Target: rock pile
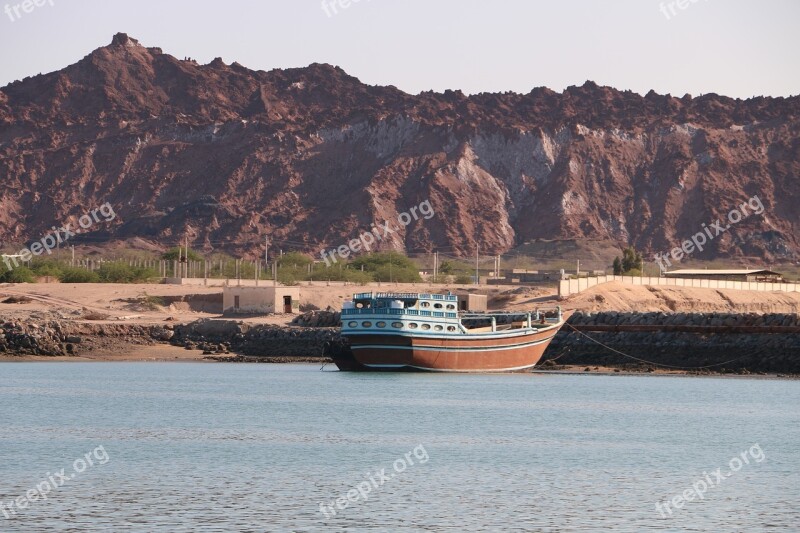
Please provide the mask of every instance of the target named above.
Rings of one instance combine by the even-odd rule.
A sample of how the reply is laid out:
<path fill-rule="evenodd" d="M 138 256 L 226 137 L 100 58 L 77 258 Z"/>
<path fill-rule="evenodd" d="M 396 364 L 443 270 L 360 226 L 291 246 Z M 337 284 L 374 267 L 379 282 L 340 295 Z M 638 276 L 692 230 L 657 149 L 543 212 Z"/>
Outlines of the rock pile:
<path fill-rule="evenodd" d="M 52 356 L 75 355 L 99 347 L 108 347 L 114 343 L 123 344 L 149 345 L 169 341 L 174 334 L 171 326 L 149 326 L 130 324 L 95 324 L 77 323 L 67 320 L 29 318 L 25 320 L 14 320 L 4 321 L 0 318 L 0 353 L 19 355 L 33 355 Z"/>
<path fill-rule="evenodd" d="M 9 321 L 0 324 L 0 353 L 8 353 L 30 355 L 44 355 L 53 356 L 70 354 L 74 352 L 74 341 L 80 342 L 80 338 L 72 338 L 64 331 L 60 322 L 50 321 L 38 324 L 33 322 Z"/>
<path fill-rule="evenodd" d="M 290 324 L 303 327 L 339 327 L 341 324 L 341 317 L 340 312 L 336 311 L 333 308 L 329 307 L 325 310 L 316 310 L 307 312 L 294 318 L 294 320 Z"/>
<path fill-rule="evenodd" d="M 249 356 L 278 357 L 322 357 L 322 350 L 325 343 L 339 338 L 339 330 L 334 328 L 309 328 L 287 327 L 272 325 L 251 325 L 235 321 L 200 320 L 184 325 L 177 325 L 170 342 L 175 345 L 181 345 L 190 349 L 200 349 L 214 353 L 226 353 L 230 351 Z"/>

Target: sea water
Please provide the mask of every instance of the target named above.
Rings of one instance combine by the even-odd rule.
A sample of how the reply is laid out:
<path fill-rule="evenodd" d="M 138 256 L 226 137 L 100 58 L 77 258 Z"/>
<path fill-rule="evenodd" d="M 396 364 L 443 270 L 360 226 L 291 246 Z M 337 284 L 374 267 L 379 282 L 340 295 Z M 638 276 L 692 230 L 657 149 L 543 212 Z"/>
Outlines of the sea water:
<path fill-rule="evenodd" d="M 477 375 L 390 373 L 344 373 L 314 365 L 178 363 L 5 363 L 0 368 L 0 531 L 583 531 L 800 531 L 800 381 L 748 378 L 545 374 Z"/>

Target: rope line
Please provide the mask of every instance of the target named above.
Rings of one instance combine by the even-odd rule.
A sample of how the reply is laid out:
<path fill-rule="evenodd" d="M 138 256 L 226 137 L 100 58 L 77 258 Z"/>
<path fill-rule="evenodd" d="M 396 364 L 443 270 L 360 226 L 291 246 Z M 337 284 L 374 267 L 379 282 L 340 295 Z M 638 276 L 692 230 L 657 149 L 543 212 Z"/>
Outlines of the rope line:
<path fill-rule="evenodd" d="M 711 368 L 724 365 L 733 362 L 738 361 L 746 356 L 743 356 L 720 363 L 716 364 L 694 367 L 688 367 L 668 365 L 646 360 L 624 353 L 601 342 L 580 331 L 570 324 L 568 323 L 564 323 L 578 334 L 582 335 L 591 341 L 603 347 L 624 357 L 648 364 L 661 367 L 668 368 L 686 370 L 695 370 Z M 566 354 L 562 354 L 560 357 Z"/>

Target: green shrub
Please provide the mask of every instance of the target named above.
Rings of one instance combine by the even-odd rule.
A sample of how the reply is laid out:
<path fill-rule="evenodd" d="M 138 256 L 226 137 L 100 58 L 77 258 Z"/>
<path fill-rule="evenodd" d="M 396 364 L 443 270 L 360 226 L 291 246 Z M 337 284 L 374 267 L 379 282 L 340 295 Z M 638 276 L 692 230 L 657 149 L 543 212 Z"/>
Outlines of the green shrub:
<path fill-rule="evenodd" d="M 356 270 L 346 269 L 342 272 L 344 272 L 344 281 L 345 281 L 362 285 L 373 282 L 374 279 L 371 273 L 367 272 L 363 272 Z"/>
<path fill-rule="evenodd" d="M 94 272 L 82 268 L 74 267 L 65 267 L 60 271 L 59 280 L 63 283 L 96 283 L 100 282 L 100 278 L 98 274 Z"/>
<path fill-rule="evenodd" d="M 145 294 L 141 297 L 141 302 L 142 307 L 152 311 L 158 311 L 162 308 L 167 306 L 167 302 L 165 298 L 158 296 L 153 296 Z"/>
<path fill-rule="evenodd" d="M 158 273 L 152 269 L 141 267 L 135 267 L 123 262 L 110 262 L 103 263 L 97 271 L 100 281 L 108 283 L 141 283 L 146 282 L 158 277 Z"/>
<path fill-rule="evenodd" d="M 438 273 L 445 275 L 453 274 L 455 268 L 452 262 L 444 259 L 438 267 Z"/>
<path fill-rule="evenodd" d="M 5 271 L 0 277 L 0 282 L 7 283 L 35 283 L 35 274 L 28 268 L 24 266 L 19 266 L 9 271 Z"/>
<path fill-rule="evenodd" d="M 472 276 L 464 274 L 459 274 L 461 275 L 456 276 L 454 282 L 454 283 L 459 284 L 472 284 L 474 283 L 473 278 Z"/>
<path fill-rule="evenodd" d="M 353 260 L 350 264 L 350 268 L 356 270 L 361 270 L 363 266 L 364 272 L 371 273 L 374 280 L 381 281 L 388 281 L 409 283 L 422 281 L 419 275 L 419 268 L 414 262 L 402 254 L 395 252 L 382 252 L 359 257 Z"/>
<path fill-rule="evenodd" d="M 305 269 L 312 261 L 307 255 L 297 252 L 289 252 L 279 257 L 277 261 L 280 269 L 288 267 L 293 268 L 301 268 Z"/>
<path fill-rule="evenodd" d="M 47 276 L 59 278 L 63 269 L 63 265 L 53 260 L 40 259 L 36 259 L 31 262 L 30 267 L 35 274 L 35 275 L 40 277 Z"/>
<path fill-rule="evenodd" d="M 413 283 L 421 281 L 418 270 L 414 267 L 399 267 L 395 265 L 386 264 L 379 267 L 372 273 L 375 281 L 388 282 Z"/>
<path fill-rule="evenodd" d="M 175 247 L 162 254 L 162 259 L 170 261 L 180 260 L 186 254 L 186 250 L 182 248 Z M 189 248 L 188 255 L 188 259 L 191 261 L 203 261 L 204 259 L 201 255 L 194 251 Z"/>
<path fill-rule="evenodd" d="M 615 258 L 612 265 L 614 275 L 629 275 L 630 272 L 635 269 L 638 273 L 643 264 L 643 259 L 641 254 L 632 246 L 624 249 L 622 258 L 618 257 Z"/>
<path fill-rule="evenodd" d="M 278 282 L 284 285 L 293 286 L 298 284 L 298 277 L 293 269 L 286 269 L 284 270 L 279 270 L 277 278 Z"/>

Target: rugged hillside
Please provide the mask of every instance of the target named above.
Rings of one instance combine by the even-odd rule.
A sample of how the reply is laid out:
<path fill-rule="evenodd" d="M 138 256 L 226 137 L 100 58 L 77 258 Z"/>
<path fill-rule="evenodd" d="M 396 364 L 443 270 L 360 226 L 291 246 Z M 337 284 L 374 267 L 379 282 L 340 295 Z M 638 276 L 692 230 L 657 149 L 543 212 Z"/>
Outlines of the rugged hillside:
<path fill-rule="evenodd" d="M 119 33 L 113 42 L 60 71 L 19 81 L 0 89 L 0 239 L 5 247 L 40 238 L 49 228 L 109 201 L 118 215 L 114 222 L 98 224 L 84 242 L 132 240 L 174 244 L 186 234 L 198 246 L 257 256 L 266 234 L 287 247 L 306 247 L 310 252 L 338 244 L 429 199 L 436 213 L 430 221 L 421 219 L 387 237 L 381 246 L 412 251 L 448 250 L 472 254 L 476 240 L 484 252 L 501 253 L 535 239 L 581 239 L 631 243 L 652 253 L 671 248 L 756 194 L 766 210 L 735 225 L 695 258 L 761 257 L 771 261 L 800 258 L 800 98 L 756 98 L 744 101 L 711 94 L 695 98 L 623 92 L 589 83 L 557 93 L 540 87 L 527 94 L 481 94 L 468 97 L 458 91 L 409 95 L 393 87 L 368 87 L 334 66 L 315 64 L 302 69 L 255 71 L 217 59 L 207 65 L 177 59 Z"/>

